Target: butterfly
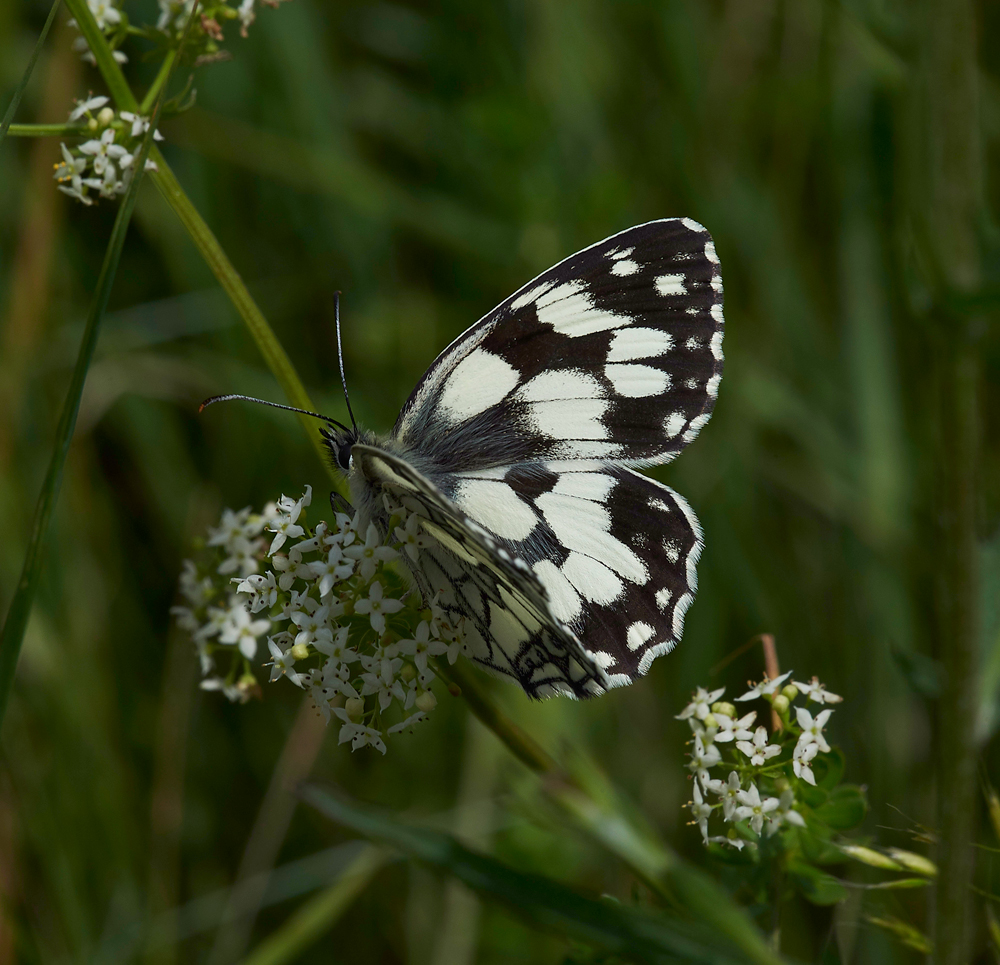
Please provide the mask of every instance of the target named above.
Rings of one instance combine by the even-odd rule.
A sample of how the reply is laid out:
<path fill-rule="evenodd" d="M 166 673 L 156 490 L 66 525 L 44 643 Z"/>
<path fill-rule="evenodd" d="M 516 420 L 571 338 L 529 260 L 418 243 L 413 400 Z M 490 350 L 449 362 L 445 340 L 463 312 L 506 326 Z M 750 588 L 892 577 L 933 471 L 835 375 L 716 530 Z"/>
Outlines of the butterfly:
<path fill-rule="evenodd" d="M 572 255 L 533 279 L 455 339 L 432 364 L 407 400 L 391 432 L 382 436 L 330 420 L 322 432 L 335 464 L 345 473 L 363 533 L 370 521 L 387 534 L 394 506 L 418 517 L 422 538 L 411 571 L 426 600 L 435 599 L 453 625 L 463 625 L 468 653 L 480 666 L 517 681 L 531 698 L 563 694 L 583 699 L 632 682 L 678 643 L 697 585 L 696 567 L 703 545 L 700 524 L 686 501 L 669 487 L 635 470 L 672 461 L 709 420 L 718 393 L 723 359 L 723 285 L 713 240 L 703 226 L 687 218 L 657 220 L 627 229 Z"/>

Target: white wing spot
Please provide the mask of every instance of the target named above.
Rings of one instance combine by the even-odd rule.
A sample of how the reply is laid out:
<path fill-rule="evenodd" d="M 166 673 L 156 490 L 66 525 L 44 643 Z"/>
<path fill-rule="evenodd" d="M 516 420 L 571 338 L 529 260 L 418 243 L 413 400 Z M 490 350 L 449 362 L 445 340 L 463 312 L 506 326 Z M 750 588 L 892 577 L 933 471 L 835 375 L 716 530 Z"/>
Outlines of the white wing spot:
<path fill-rule="evenodd" d="M 606 362 L 620 362 L 661 356 L 670 351 L 674 345 L 673 337 L 669 333 L 654 329 L 638 327 L 618 330 L 612 335 Z"/>
<path fill-rule="evenodd" d="M 611 269 L 612 274 L 618 276 L 629 276 L 635 274 L 639 271 L 639 265 L 635 261 L 628 259 L 624 259 L 615 262 Z"/>
<path fill-rule="evenodd" d="M 643 622 L 635 622 L 628 628 L 626 637 L 627 645 L 630 650 L 635 651 L 646 643 L 654 634 L 654 628 Z"/>
<path fill-rule="evenodd" d="M 540 402 L 570 399 L 588 399 L 601 398 L 604 394 L 603 388 L 597 379 L 585 372 L 571 369 L 561 369 L 542 372 L 524 385 L 516 394 L 516 398 L 529 402 Z"/>
<path fill-rule="evenodd" d="M 638 398 L 661 395 L 669 389 L 671 382 L 669 374 L 659 369 L 644 365 L 620 363 L 606 364 L 604 371 L 617 393 L 628 398 Z"/>
<path fill-rule="evenodd" d="M 513 489 L 502 481 L 466 478 L 459 483 L 454 497 L 457 505 L 471 517 L 500 538 L 515 541 L 524 540 L 531 534 L 538 522 L 537 516 L 528 504 L 519 498 Z"/>
<path fill-rule="evenodd" d="M 572 584 L 552 560 L 544 559 L 534 565 L 533 570 L 544 588 L 548 592 L 550 610 L 556 618 L 568 624 L 577 618 L 582 612 L 582 601 Z"/>
<path fill-rule="evenodd" d="M 447 377 L 439 402 L 440 407 L 454 422 L 461 422 L 481 413 L 499 402 L 519 383 L 519 372 L 502 358 L 481 348 L 476 348 L 459 363 Z"/>
<path fill-rule="evenodd" d="M 657 605 L 661 612 L 665 611 L 671 599 L 671 591 L 667 588 L 662 588 L 655 593 L 655 600 Z"/>
<path fill-rule="evenodd" d="M 550 492 L 541 495 L 535 499 L 535 504 L 542 512 L 557 539 L 568 549 L 600 560 L 620 575 L 638 585 L 644 585 L 650 576 L 643 560 L 626 545 L 610 534 L 611 517 L 607 510 L 598 504 Z"/>
<path fill-rule="evenodd" d="M 584 439 L 602 440 L 608 438 L 608 430 L 600 420 L 609 404 L 601 400 L 583 399 L 568 399 L 533 403 L 529 407 L 529 413 L 535 429 L 548 437 L 561 440 Z"/>
<path fill-rule="evenodd" d="M 701 224 L 689 218 L 681 219 L 683 225 L 690 230 L 693 231 L 704 233 L 706 230 Z"/>
<path fill-rule="evenodd" d="M 613 603 L 623 592 L 623 584 L 615 574 L 604 564 L 581 553 L 571 552 L 561 568 L 563 574 L 583 597 L 591 602 L 605 605 Z"/>
<path fill-rule="evenodd" d="M 588 654 L 601 669 L 608 669 L 616 664 L 616 658 L 611 654 L 604 651 L 596 650 L 594 651 L 588 651 Z"/>
<path fill-rule="evenodd" d="M 692 336 L 685 343 L 685 347 L 689 350 L 694 351 L 698 349 L 701 343 L 697 338 Z"/>
<path fill-rule="evenodd" d="M 510 306 L 512 310 L 519 310 L 534 302 L 542 294 L 551 288 L 553 282 L 546 282 L 528 290 L 513 300 Z"/>
<path fill-rule="evenodd" d="M 723 332 L 719 331 L 713 334 L 710 344 L 710 348 L 713 356 L 716 360 L 722 361 L 723 357 L 722 346 L 723 336 Z"/>
<path fill-rule="evenodd" d="M 614 260 L 618 260 L 627 258 L 635 251 L 634 247 L 631 247 L 623 249 L 612 249 L 606 256 Z"/>
<path fill-rule="evenodd" d="M 706 385 L 706 392 L 711 398 L 715 398 L 718 396 L 719 386 L 721 379 L 721 374 L 716 374 L 709 379 Z"/>
<path fill-rule="evenodd" d="M 712 290 L 718 293 L 723 293 L 723 283 L 721 275 L 715 274 L 710 282 Z"/>
<path fill-rule="evenodd" d="M 624 326 L 631 323 L 631 317 L 618 315 L 596 308 L 591 297 L 584 289 L 584 284 L 577 279 L 559 285 L 540 295 L 534 302 L 539 323 L 550 325 L 557 332 L 573 337 L 577 337 Z"/>
<path fill-rule="evenodd" d="M 692 390 L 696 390 L 699 386 L 699 381 L 696 377 L 692 377 L 685 381 L 685 385 L 688 389 Z"/>
<path fill-rule="evenodd" d="M 711 317 L 717 324 L 722 325 L 724 322 L 723 308 L 721 304 L 716 303 L 711 306 L 710 313 Z"/>
<path fill-rule="evenodd" d="M 570 472 L 561 475 L 552 490 L 556 494 L 576 497 L 598 502 L 605 502 L 616 482 L 616 478 L 606 473 Z"/>
<path fill-rule="evenodd" d="M 682 274 L 666 274 L 656 278 L 655 283 L 656 290 L 663 296 L 681 295 L 686 294 L 685 276 Z"/>
<path fill-rule="evenodd" d="M 674 438 L 684 427 L 687 421 L 686 417 L 683 413 L 678 411 L 667 416 L 664 425 L 665 432 L 668 438 Z"/>
<path fill-rule="evenodd" d="M 661 499 L 653 497 L 649 500 L 648 504 L 650 508 L 667 514 L 671 513 L 671 509 L 666 502 Z"/>
<path fill-rule="evenodd" d="M 719 261 L 713 241 L 709 240 L 705 245 L 704 253 L 707 260 L 714 264 L 719 264 Z"/>
<path fill-rule="evenodd" d="M 667 558 L 671 563 L 676 563 L 680 555 L 680 546 L 676 540 L 666 540 L 663 545 L 664 551 Z"/>

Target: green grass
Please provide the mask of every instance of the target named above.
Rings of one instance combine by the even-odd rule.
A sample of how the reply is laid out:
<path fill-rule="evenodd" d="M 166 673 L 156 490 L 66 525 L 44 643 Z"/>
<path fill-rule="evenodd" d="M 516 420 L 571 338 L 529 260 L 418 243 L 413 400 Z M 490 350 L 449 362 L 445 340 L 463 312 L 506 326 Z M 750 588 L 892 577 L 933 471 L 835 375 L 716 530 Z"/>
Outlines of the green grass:
<path fill-rule="evenodd" d="M 316 486 L 318 505 L 331 482 L 290 414 L 232 406 L 196 414 L 199 400 L 218 391 L 287 398 L 203 256 L 210 237 L 246 285 L 243 317 L 258 305 L 317 407 L 343 419 L 332 324 L 333 292 L 342 289 L 347 372 L 359 421 L 384 431 L 426 366 L 455 335 L 542 268 L 608 233 L 657 216 L 690 215 L 713 231 L 726 282 L 727 364 L 715 417 L 691 449 L 657 476 L 685 494 L 704 524 L 707 545 L 683 644 L 638 684 L 589 703 L 531 703 L 498 681 L 486 685 L 504 710 L 555 754 L 566 740 L 587 750 L 669 844 L 730 888 L 734 871 L 707 858 L 686 820 L 685 725 L 673 719 L 696 684 L 729 684 L 729 695 L 763 668 L 754 648 L 713 678 L 709 669 L 756 633 L 774 632 L 783 668 L 819 677 L 848 700 L 831 729 L 873 807 L 863 830 L 885 844 L 924 850 L 911 833 L 937 829 L 934 744 L 942 733 L 941 675 L 954 653 L 943 612 L 957 587 L 947 521 L 975 456 L 977 486 L 964 565 L 980 557 L 978 628 L 965 631 L 985 669 L 963 723 L 976 722 L 980 766 L 997 783 L 1000 533 L 996 192 L 1000 98 L 996 12 L 980 5 L 975 135 L 982 147 L 983 189 L 949 175 L 943 186 L 970 192 L 978 278 L 964 291 L 940 246 L 952 228 L 922 165 L 928 149 L 920 119 L 960 115 L 961 91 L 927 105 L 928 37 L 909 8 L 799 0 L 794 3 L 397 4 L 300 0 L 261 12 L 246 41 L 229 28 L 234 60 L 198 70 L 196 108 L 164 124 L 163 156 L 207 232 L 196 245 L 164 195 L 143 183 L 85 390 L 0 746 L 0 955 L 30 962 L 209 961 L 220 913 L 298 707 L 289 686 L 266 688 L 263 702 L 235 708 L 197 690 L 194 654 L 168 623 L 180 562 L 217 512 Z M 0 611 L 6 616 L 18 581 L 76 352 L 116 213 L 111 202 L 86 210 L 54 195 L 58 142 L 17 137 L 0 144 Z M 609 852 L 567 828 L 540 804 L 533 778 L 498 751 L 474 779 L 476 735 L 464 704 L 441 691 L 434 722 L 381 757 L 323 743 L 311 775 L 416 825 L 456 834 L 481 813 L 493 815 L 467 842 L 518 874 L 554 876 L 574 894 L 652 901 Z M 347 860 L 311 877 L 300 862 L 354 836 L 301 806 L 286 828 L 269 825 L 280 868 L 247 932 L 251 948 L 286 934 L 300 962 L 428 962 L 458 934 L 451 885 L 406 861 L 391 861 L 325 931 L 321 916 Z M 916 957 L 867 920 L 873 916 L 930 931 L 926 895 L 898 890 L 823 909 L 792 900 L 781 914 L 782 952 L 801 961 L 908 962 Z M 78 62 L 59 14 L 14 121 L 63 124 L 73 96 L 104 92 L 99 72 Z M 486 900 L 473 932 L 477 963 L 589 961 L 582 949 Z M 49 7 L 9 5 L 0 11 L 0 107 L 7 108 Z M 947 402 L 954 398 L 956 345 L 974 362 L 978 437 L 956 448 Z M 132 47 L 124 77 L 141 94 L 159 67 Z M 977 850 L 976 887 L 1000 894 L 990 852 Z M 997 847 L 984 819 L 974 840 Z"/>

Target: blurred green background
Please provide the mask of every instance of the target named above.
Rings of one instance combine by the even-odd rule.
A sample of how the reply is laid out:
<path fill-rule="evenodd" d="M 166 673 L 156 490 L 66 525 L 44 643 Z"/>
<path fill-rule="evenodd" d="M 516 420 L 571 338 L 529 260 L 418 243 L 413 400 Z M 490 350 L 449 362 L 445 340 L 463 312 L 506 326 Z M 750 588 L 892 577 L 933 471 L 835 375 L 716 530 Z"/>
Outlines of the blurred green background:
<path fill-rule="evenodd" d="M 864 831 L 905 848 L 918 825 L 934 828 L 931 744 L 937 664 L 932 639 L 937 475 L 947 451 L 934 413 L 945 318 L 979 318 L 983 393 L 979 510 L 983 663 L 976 711 L 985 772 L 995 766 L 1000 682 L 996 311 L 1000 294 L 1000 238 L 989 212 L 1000 162 L 1000 13 L 987 3 L 980 10 L 981 280 L 975 295 L 942 308 L 922 259 L 919 177 L 918 19 L 910 5 L 874 0 L 723 0 L 377 3 L 295 0 L 261 12 L 246 41 L 230 29 L 233 60 L 197 72 L 197 107 L 163 126 L 166 158 L 253 292 L 323 411 L 345 418 L 336 367 L 332 293 L 342 289 L 347 372 L 359 421 L 385 431 L 421 373 L 453 337 L 540 270 L 577 249 L 635 223 L 666 216 L 692 216 L 713 232 L 726 283 L 727 365 L 715 418 L 678 462 L 652 473 L 686 495 L 706 529 L 699 590 L 681 646 L 638 684 L 585 704 L 556 700 L 533 706 L 510 685 L 491 684 L 510 711 L 551 747 L 564 739 L 589 750 L 680 850 L 712 869 L 686 819 L 685 724 L 673 718 L 697 684 L 739 688 L 764 668 L 756 647 L 713 675 L 712 667 L 759 632 L 774 633 L 782 666 L 846 696 L 830 728 L 873 806 Z M 219 511 L 330 485 L 294 416 L 236 404 L 197 415 L 201 398 L 226 391 L 283 399 L 238 318 L 165 201 L 143 184 L 88 385 L 2 742 L 0 770 L 0 959 L 34 962 L 231 961 L 268 935 L 354 855 L 348 836 L 278 793 L 260 810 L 273 774 L 311 772 L 360 798 L 459 833 L 516 865 L 627 900 L 632 884 L 609 858 L 547 822 L 517 766 L 443 689 L 433 723 L 381 756 L 324 743 L 293 688 L 279 684 L 244 708 L 199 691 L 193 650 L 168 620 L 182 558 Z M 51 176 L 57 141 L 5 140 L 0 163 L 0 609 L 13 593 L 60 406 L 116 208 L 110 202 L 87 209 L 58 194 Z M 363 963 L 563 962 L 573 949 L 401 860 L 389 864 L 301 961 Z M 889 962 L 915 959 L 865 920 L 867 896 L 831 910 L 793 904 L 781 918 L 785 950 L 807 961 Z M 105 92 L 99 75 L 69 51 L 75 33 L 59 15 L 17 120 L 62 121 L 74 97 Z M 0 4 L 0 88 L 5 106 L 47 12 L 41 3 Z M 255 919 L 238 916 L 219 933 L 220 912 L 242 861 L 245 872 L 278 865 Z M 925 929 L 926 897 L 918 892 L 879 905 Z M 157 67 L 134 55 L 127 72 L 140 89 Z M 976 883 L 1000 891 L 984 851 Z M 157 11 L 128 3 L 134 20 Z"/>

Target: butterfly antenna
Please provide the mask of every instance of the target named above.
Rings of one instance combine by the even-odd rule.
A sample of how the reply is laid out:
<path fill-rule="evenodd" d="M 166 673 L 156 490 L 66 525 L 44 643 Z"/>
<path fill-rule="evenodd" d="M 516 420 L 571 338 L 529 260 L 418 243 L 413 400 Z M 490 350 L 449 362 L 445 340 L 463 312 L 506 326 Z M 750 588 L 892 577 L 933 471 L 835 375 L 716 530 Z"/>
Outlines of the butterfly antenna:
<path fill-rule="evenodd" d="M 235 400 L 247 401 L 289 411 L 295 412 L 319 419 L 337 427 L 346 432 L 352 431 L 342 423 L 328 416 L 300 408 L 238 394 L 227 394 L 208 398 L 199 405 L 199 413 L 214 403 Z"/>
<path fill-rule="evenodd" d="M 340 317 L 340 291 L 334 292 L 335 310 L 335 319 L 340 373 L 347 407 L 354 429 L 355 435 L 358 435 L 358 429 L 351 405 L 346 382 L 342 344 Z"/>

